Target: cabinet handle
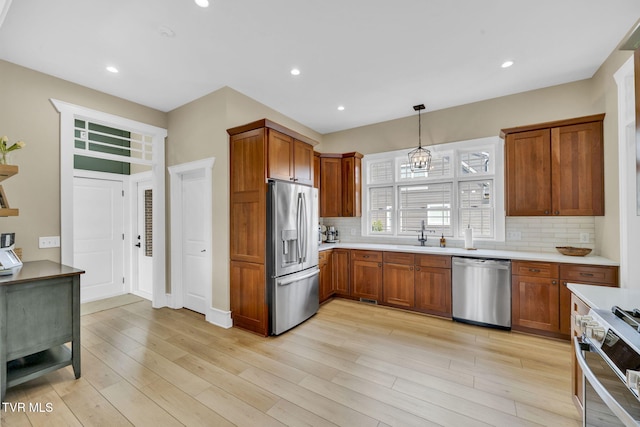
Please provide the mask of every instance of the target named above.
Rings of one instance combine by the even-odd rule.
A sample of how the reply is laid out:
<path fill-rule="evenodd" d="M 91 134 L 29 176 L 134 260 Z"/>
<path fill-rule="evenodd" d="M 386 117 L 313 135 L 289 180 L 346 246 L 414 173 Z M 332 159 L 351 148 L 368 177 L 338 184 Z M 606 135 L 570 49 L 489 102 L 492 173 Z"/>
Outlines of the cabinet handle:
<path fill-rule="evenodd" d="M 540 270 L 538 269 L 533 268 L 529 268 L 529 271 L 535 273 L 540 273 Z"/>
<path fill-rule="evenodd" d="M 545 210 L 544 213 L 546 215 L 547 215 L 551 212 L 549 210 Z"/>
<path fill-rule="evenodd" d="M 414 267 L 412 266 L 410 266 L 410 271 L 413 271 L 414 269 Z"/>
<path fill-rule="evenodd" d="M 560 212 L 556 210 L 554 213 L 555 215 L 559 215 L 560 213 Z"/>
<path fill-rule="evenodd" d="M 416 271 L 420 271 L 420 267 L 416 267 Z"/>
<path fill-rule="evenodd" d="M 369 255 L 363 255 L 363 258 L 368 258 L 371 256 Z"/>
<path fill-rule="evenodd" d="M 586 273 L 582 272 L 579 274 L 584 277 L 594 277 L 594 274 L 590 273 Z"/>
<path fill-rule="evenodd" d="M 382 263 L 378 263 L 378 267 L 382 267 Z"/>
<path fill-rule="evenodd" d="M 557 281 L 556 280 L 552 280 L 551 284 L 552 282 L 552 285 L 556 285 L 557 283 Z"/>

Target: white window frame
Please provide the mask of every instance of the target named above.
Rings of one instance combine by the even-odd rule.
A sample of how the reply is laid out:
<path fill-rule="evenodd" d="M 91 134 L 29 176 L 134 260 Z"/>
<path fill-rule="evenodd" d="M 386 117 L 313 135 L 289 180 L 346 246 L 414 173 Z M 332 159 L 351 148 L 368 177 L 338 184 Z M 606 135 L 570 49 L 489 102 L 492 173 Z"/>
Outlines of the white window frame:
<path fill-rule="evenodd" d="M 451 174 L 447 176 L 422 179 L 400 179 L 400 165 L 406 161 L 409 149 L 365 155 L 362 160 L 363 169 L 363 213 L 361 223 L 361 232 L 363 237 L 386 239 L 395 238 L 405 238 L 409 240 L 415 240 L 416 236 L 399 232 L 399 187 L 409 185 L 427 183 L 431 184 L 453 182 L 451 215 L 453 220 L 451 225 L 453 236 L 447 236 L 450 240 L 461 241 L 465 238 L 459 232 L 460 212 L 458 202 L 459 192 L 458 183 L 462 182 L 483 180 L 484 179 L 493 181 L 493 224 L 494 236 L 490 238 L 476 237 L 477 241 L 505 242 L 504 174 L 504 141 L 496 136 L 428 146 L 432 153 L 449 154 L 451 158 Z M 392 211 L 393 226 L 391 232 L 377 233 L 371 233 L 371 219 L 369 205 L 369 190 L 372 188 L 393 186 L 394 198 L 394 205 Z M 481 149 L 489 150 L 491 158 L 488 173 L 463 174 L 459 171 L 460 159 L 461 154 Z M 393 181 L 371 184 L 370 169 L 371 164 L 384 161 L 391 161 L 394 169 L 393 174 Z"/>

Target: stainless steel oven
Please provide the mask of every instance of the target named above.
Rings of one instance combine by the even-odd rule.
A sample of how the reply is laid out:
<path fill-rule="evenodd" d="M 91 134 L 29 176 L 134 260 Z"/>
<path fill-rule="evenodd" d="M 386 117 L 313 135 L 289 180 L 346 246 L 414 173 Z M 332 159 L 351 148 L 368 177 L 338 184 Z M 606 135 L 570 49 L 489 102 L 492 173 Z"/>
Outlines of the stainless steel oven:
<path fill-rule="evenodd" d="M 640 381 L 640 324 L 633 326 L 632 322 L 640 321 L 617 307 L 613 307 L 612 311 L 602 310 L 591 310 L 587 316 L 580 316 L 576 319 L 583 331 L 582 337 L 576 337 L 574 343 L 577 359 L 583 373 L 583 426 L 617 426 L 636 427 L 640 426 L 640 401 L 638 397 Z"/>

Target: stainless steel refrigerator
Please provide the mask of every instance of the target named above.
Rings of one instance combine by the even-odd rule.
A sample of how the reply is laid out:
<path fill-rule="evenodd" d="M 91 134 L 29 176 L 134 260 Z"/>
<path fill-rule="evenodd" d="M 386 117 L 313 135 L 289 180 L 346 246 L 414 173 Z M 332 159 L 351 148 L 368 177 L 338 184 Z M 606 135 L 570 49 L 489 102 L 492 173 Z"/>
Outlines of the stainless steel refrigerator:
<path fill-rule="evenodd" d="M 269 181 L 269 192 L 267 201 L 267 295 L 269 303 L 270 333 L 276 336 L 301 323 L 316 313 L 319 307 L 319 282 L 317 224 L 318 226 L 318 189 L 307 186 L 281 181 Z"/>

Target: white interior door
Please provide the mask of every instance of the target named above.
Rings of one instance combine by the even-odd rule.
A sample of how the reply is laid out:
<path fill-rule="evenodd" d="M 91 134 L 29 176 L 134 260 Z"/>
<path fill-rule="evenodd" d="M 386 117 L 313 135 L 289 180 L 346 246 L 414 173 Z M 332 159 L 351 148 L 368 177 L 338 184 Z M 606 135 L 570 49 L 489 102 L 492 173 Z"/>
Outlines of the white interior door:
<path fill-rule="evenodd" d="M 153 252 L 152 248 L 153 238 L 152 218 L 153 218 L 152 202 L 153 198 L 152 183 L 149 181 L 137 182 L 136 213 L 136 228 L 134 234 L 134 246 L 133 251 L 134 271 L 135 279 L 133 293 L 144 298 L 151 300 L 153 295 Z"/>
<path fill-rule="evenodd" d="M 184 307 L 202 314 L 206 314 L 207 288 L 211 286 L 208 272 L 211 256 L 207 251 L 206 225 L 207 213 L 204 196 L 206 189 L 205 172 L 202 168 L 194 171 L 182 174 L 181 184 L 182 200 L 182 268 L 183 302 Z"/>
<path fill-rule="evenodd" d="M 73 215 L 74 257 L 73 265 L 86 271 L 81 280 L 81 301 L 84 302 L 125 294 L 124 275 L 124 207 L 123 182 L 88 178 L 74 177 Z"/>

